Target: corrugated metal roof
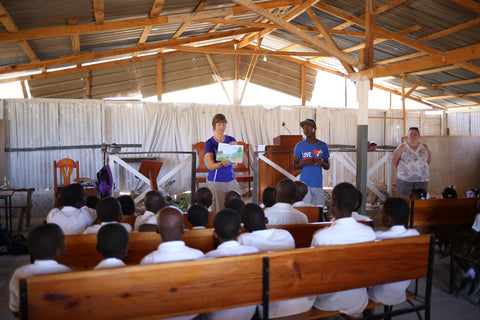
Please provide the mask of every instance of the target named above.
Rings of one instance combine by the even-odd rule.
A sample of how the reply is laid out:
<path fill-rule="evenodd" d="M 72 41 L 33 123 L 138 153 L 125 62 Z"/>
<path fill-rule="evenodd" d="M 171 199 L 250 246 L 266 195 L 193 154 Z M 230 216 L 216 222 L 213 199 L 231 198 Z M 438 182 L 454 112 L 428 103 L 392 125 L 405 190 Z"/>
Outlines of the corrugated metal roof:
<path fill-rule="evenodd" d="M 146 22 L 152 10 L 153 0 L 103 0 L 104 25 L 95 26 L 95 15 L 92 1 L 6 0 L 1 3 L 12 19 L 13 24 L 20 30 L 20 39 L 27 40 L 25 48 L 32 51 L 41 62 L 28 64 L 31 60 L 16 41 L 2 41 L 2 37 L 11 36 L 4 25 L 0 25 L 0 79 L 10 72 L 12 77 L 25 77 L 17 71 L 28 70 L 37 73 L 40 67 L 51 70 L 64 65 L 80 65 L 88 61 L 106 61 L 117 56 L 129 56 L 138 51 L 157 52 L 157 49 L 146 47 L 136 50 Z M 414 26 L 419 27 L 399 39 L 389 39 L 374 45 L 374 62 L 379 63 L 389 59 L 407 56 L 426 47 L 442 52 L 479 44 L 480 23 L 473 23 L 479 19 L 480 9 L 461 5 L 449 0 L 407 0 L 375 15 L 375 28 L 389 32 L 398 32 Z M 232 32 L 248 27 L 229 23 L 217 25 L 217 21 L 175 21 L 166 24 L 162 18 L 190 14 L 200 5 L 200 0 L 164 0 L 158 24 L 153 26 L 146 40 L 146 45 L 170 40 L 184 22 L 189 22 L 179 37 L 184 42 L 202 35 L 203 42 L 192 40 L 187 45 L 197 45 L 216 44 L 233 39 L 240 41 L 245 38 L 244 34 L 227 35 L 222 38 L 216 38 L 219 32 Z M 345 22 L 342 13 L 361 20 L 365 10 L 365 0 L 322 0 L 311 8 L 326 28 L 334 28 Z M 420 89 L 413 93 L 412 97 L 457 95 L 455 99 L 438 99 L 432 104 L 446 107 L 480 104 L 478 82 L 425 90 Z M 124 78 L 128 85 L 116 86 L 120 91 L 111 93 L 115 87 L 97 79 L 90 84 L 91 93 L 101 98 L 106 94 L 120 95 L 140 89 L 145 96 L 155 93 L 154 74 L 149 70 L 149 79 L 133 79 L 129 76 L 145 74 L 141 72 L 132 72 Z M 474 79 L 480 77 L 480 57 L 474 57 L 471 67 L 457 65 L 457 69 L 418 76 L 407 76 L 407 82 L 429 84 Z M 263 37 L 262 47 L 271 50 L 280 50 L 293 44 L 299 45 L 292 51 L 321 52 L 319 48 L 289 31 L 279 28 Z M 56 81 L 61 89 L 56 95 L 75 97 L 79 96 L 81 77 L 77 71 L 76 76 L 59 76 L 49 81 L 32 80 L 34 96 L 50 96 L 55 93 L 46 89 Z M 164 73 L 164 90 L 203 85 L 212 82 L 212 72 L 204 62 L 201 69 L 193 72 L 194 77 L 181 69 L 176 75 Z M 218 19 L 233 19 L 239 21 L 253 22 L 266 21 L 257 13 L 246 10 L 232 1 L 211 0 L 198 14 L 204 14 L 231 7 L 236 10 L 233 16 L 223 13 L 210 16 Z M 340 28 L 345 31 L 356 31 L 356 36 L 332 32 L 331 36 L 341 50 L 347 50 L 348 56 L 358 59 L 359 51 L 347 49 L 363 44 L 365 38 L 357 34 L 366 31 L 361 23 Z M 73 52 L 71 35 L 64 31 L 75 27 L 61 29 L 44 38 L 36 38 L 35 31 L 42 28 L 66 27 L 68 19 L 77 19 L 79 24 L 91 30 L 79 32 L 80 53 Z M 310 68 L 314 65 L 346 73 L 338 58 L 318 59 L 311 60 L 309 56 L 297 56 L 298 65 L 308 60 Z M 226 61 L 234 60 L 233 56 L 217 58 L 223 79 L 232 79 L 233 68 Z M 292 26 L 316 28 L 307 12 L 302 12 L 291 21 Z M 428 41 L 422 39 L 438 32 L 443 32 L 466 23 L 471 25 L 452 32 L 439 35 Z M 272 7 L 287 3 L 282 0 L 264 0 L 252 2 Z M 283 68 L 285 60 L 271 58 L 268 63 L 279 63 L 273 70 L 291 70 Z M 398 89 L 400 81 L 386 81 L 382 79 L 374 81 Z M 254 74 L 263 71 L 261 67 L 254 71 L 253 79 L 267 79 L 266 74 Z M 391 4 L 390 0 L 377 0 L 374 5 L 378 9 L 387 4 Z M 288 72 L 279 76 L 287 79 L 300 74 Z M 289 82 L 283 86 L 285 92 L 294 92 Z M 122 70 L 132 70 L 136 67 L 118 67 L 118 79 Z M 296 9 L 291 5 L 281 16 L 286 16 Z M 176 60 L 169 54 L 161 55 L 165 61 Z M 184 62 L 189 60 L 193 53 L 184 53 Z M 290 0 L 289 4 L 301 4 L 301 0 Z M 270 87 L 283 87 L 266 80 Z M 34 35 L 22 35 L 21 31 L 29 31 Z M 66 80 L 71 85 L 67 86 L 60 84 Z M 48 77 L 53 74 L 47 74 L 35 77 Z M 410 40 L 421 40 L 416 45 Z M 99 74 L 95 69 L 90 75 Z M 91 53 L 103 53 L 94 57 Z M 380 32 L 376 37 L 385 37 Z M 78 83 L 73 89 L 72 82 Z M 132 64 L 140 63 L 133 59 Z M 313 36 L 316 32 L 308 31 Z"/>

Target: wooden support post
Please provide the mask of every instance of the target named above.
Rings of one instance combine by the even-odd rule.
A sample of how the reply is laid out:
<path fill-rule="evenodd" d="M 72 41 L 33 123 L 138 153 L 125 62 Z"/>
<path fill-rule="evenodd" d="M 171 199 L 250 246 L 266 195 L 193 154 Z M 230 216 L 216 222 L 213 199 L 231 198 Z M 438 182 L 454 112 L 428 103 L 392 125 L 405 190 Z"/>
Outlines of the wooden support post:
<path fill-rule="evenodd" d="M 91 97 L 91 87 L 90 89 L 91 83 L 91 71 L 86 71 L 85 88 L 85 97 L 86 99 L 90 99 Z"/>
<path fill-rule="evenodd" d="M 305 106 L 306 100 L 306 68 L 305 64 L 302 64 L 301 67 L 301 94 L 302 106 Z"/>
<path fill-rule="evenodd" d="M 406 136 L 406 110 L 405 101 L 406 97 L 405 92 L 405 75 L 406 74 L 402 73 L 402 92 L 401 90 L 402 96 L 402 106 L 403 124 L 403 136 Z"/>
<path fill-rule="evenodd" d="M 162 72 L 163 72 L 162 67 L 162 58 L 158 58 L 156 68 L 157 66 L 157 100 L 160 101 L 162 100 L 163 88 L 163 82 L 162 84 L 163 79 Z"/>
<path fill-rule="evenodd" d="M 206 53 L 205 54 L 205 55 L 209 63 L 216 78 L 216 79 L 221 86 L 230 103 L 232 103 L 232 100 L 231 100 L 227 91 L 220 76 L 210 55 Z"/>
<path fill-rule="evenodd" d="M 20 83 L 21 85 L 24 98 L 24 99 L 28 99 L 28 92 L 26 86 L 26 80 L 22 80 L 24 81 L 20 81 Z"/>

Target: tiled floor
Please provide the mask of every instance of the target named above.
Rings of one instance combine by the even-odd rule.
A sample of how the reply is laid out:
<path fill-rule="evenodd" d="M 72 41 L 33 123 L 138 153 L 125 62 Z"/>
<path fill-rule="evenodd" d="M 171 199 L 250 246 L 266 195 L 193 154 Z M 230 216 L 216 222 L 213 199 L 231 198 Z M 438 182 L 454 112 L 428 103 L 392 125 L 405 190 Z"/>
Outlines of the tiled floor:
<path fill-rule="evenodd" d="M 448 294 L 449 258 L 442 258 L 436 255 L 435 262 L 433 288 L 432 293 L 431 316 L 431 320 L 476 320 L 480 319 L 480 306 L 474 306 L 475 302 L 479 299 L 479 294 L 473 297 L 468 296 L 456 298 Z M 5 320 L 15 319 L 9 310 L 8 305 L 9 294 L 8 289 L 9 280 L 13 272 L 17 267 L 29 263 L 29 256 L 0 256 L 0 319 Z M 32 221 L 32 227 L 26 229 L 24 234 L 27 235 L 29 231 L 35 226 L 40 224 L 43 218 L 34 218 Z M 416 314 L 409 314 L 396 317 L 394 319 L 404 320 L 417 319 Z M 420 288 L 425 283 L 421 281 Z"/>

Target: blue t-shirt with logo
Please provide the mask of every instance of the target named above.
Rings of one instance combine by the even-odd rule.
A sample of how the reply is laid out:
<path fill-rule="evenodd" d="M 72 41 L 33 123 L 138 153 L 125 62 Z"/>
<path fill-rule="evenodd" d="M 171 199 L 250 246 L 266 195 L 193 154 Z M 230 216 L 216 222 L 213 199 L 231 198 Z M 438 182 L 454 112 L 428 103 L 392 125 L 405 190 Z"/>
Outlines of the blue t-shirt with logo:
<path fill-rule="evenodd" d="M 329 159 L 330 156 L 327 144 L 323 141 L 317 140 L 317 143 L 313 144 L 308 143 L 305 139 L 303 141 L 296 144 L 294 150 L 294 156 L 298 157 L 303 161 L 307 159 L 316 158 Z M 315 188 L 323 188 L 323 181 L 322 166 L 313 166 L 307 165 L 302 168 L 301 171 L 300 181 L 304 182 L 307 186 Z"/>
<path fill-rule="evenodd" d="M 235 179 L 233 171 L 233 165 L 228 166 L 224 166 L 214 171 L 210 170 L 208 174 L 207 179 L 209 181 L 225 182 L 229 182 Z M 205 153 L 213 153 L 214 157 L 214 162 L 219 162 L 216 158 L 218 150 L 218 142 L 212 137 L 206 141 L 205 146 Z M 226 134 L 224 143 L 228 144 L 231 142 L 236 142 L 235 138 L 227 135 Z"/>

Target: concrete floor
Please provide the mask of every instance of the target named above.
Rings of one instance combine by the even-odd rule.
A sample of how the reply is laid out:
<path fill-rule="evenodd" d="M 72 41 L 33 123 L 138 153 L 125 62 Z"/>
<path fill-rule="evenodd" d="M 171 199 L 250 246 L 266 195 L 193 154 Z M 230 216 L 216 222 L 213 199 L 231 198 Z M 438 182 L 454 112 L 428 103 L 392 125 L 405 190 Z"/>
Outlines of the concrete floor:
<path fill-rule="evenodd" d="M 431 320 L 476 320 L 480 319 L 480 306 L 475 306 L 475 303 L 480 297 L 479 293 L 475 296 L 467 296 L 456 298 L 448 294 L 449 264 L 449 258 L 444 258 L 437 254 L 435 258 L 433 287 L 432 289 Z M 15 319 L 8 308 L 9 291 L 8 286 L 10 278 L 15 269 L 21 266 L 29 263 L 29 256 L 25 255 L 21 256 L 0 256 L 0 319 L 5 320 Z M 32 226 L 28 228 L 24 228 L 24 235 L 27 236 L 30 230 L 41 223 L 44 218 L 35 216 L 32 220 Z M 417 319 L 416 314 L 409 314 L 393 318 L 401 320 Z M 424 281 L 420 281 L 420 290 L 423 290 Z M 14 226 L 16 224 L 14 218 Z M 423 318 L 423 311 L 421 313 Z"/>

